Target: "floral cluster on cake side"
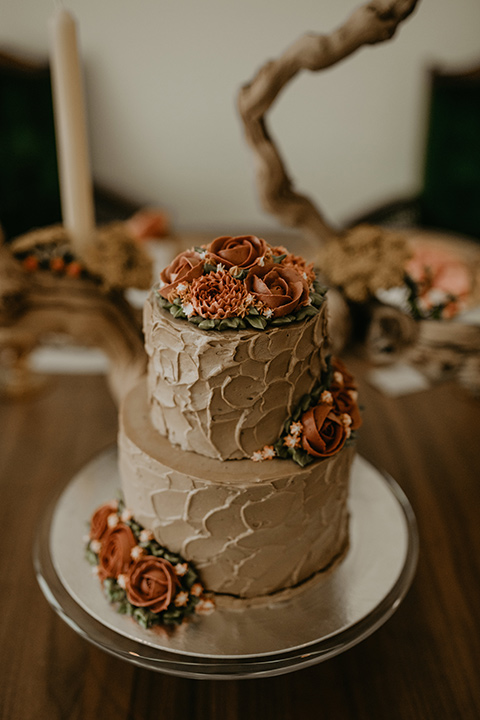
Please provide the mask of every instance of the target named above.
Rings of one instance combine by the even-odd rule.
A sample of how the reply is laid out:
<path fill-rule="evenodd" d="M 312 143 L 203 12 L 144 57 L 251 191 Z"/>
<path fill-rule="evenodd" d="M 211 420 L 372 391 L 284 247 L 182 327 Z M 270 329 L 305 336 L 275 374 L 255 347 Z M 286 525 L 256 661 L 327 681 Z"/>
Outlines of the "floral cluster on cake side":
<path fill-rule="evenodd" d="M 216 608 L 212 597 L 206 593 L 195 569 L 180 556 L 161 546 L 155 539 L 151 531 L 144 529 L 134 518 L 121 500 L 105 503 L 95 511 L 91 519 L 89 535 L 86 539 L 86 555 L 101 583 L 107 598 L 115 605 L 118 612 L 130 616 L 143 627 L 148 628 L 158 625 L 169 626 L 179 625 L 194 614 L 208 614 Z"/>
<path fill-rule="evenodd" d="M 328 363 L 328 367 L 321 380 L 310 395 L 304 396 L 291 417 L 285 422 L 283 433 L 276 443 L 255 452 L 251 459 L 256 462 L 277 458 L 294 460 L 297 464 L 304 466 L 316 460 L 326 459 L 336 454 L 348 443 L 354 441 L 354 433 L 363 424 L 357 402 L 358 396 L 356 381 L 339 358 L 331 358 Z"/>
<path fill-rule="evenodd" d="M 264 240 L 252 235 L 239 236 L 222 236 L 214 239 L 212 243 L 181 252 L 160 275 L 160 283 L 157 291 L 160 302 L 174 317 L 188 320 L 204 330 L 226 330 L 252 328 L 262 330 L 271 325 L 283 325 L 315 315 L 324 301 L 326 289 L 316 281 L 313 265 L 280 246 L 271 246 Z"/>

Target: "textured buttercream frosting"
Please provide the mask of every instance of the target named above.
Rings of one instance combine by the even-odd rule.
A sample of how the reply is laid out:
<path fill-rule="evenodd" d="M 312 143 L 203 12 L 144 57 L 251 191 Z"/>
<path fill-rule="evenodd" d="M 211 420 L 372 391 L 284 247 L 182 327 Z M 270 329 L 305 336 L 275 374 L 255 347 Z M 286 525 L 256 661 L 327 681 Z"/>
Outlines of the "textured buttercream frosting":
<path fill-rule="evenodd" d="M 119 462 L 122 487 L 126 503 L 139 523 L 152 530 L 158 542 L 194 562 L 208 590 L 246 598 L 268 595 L 300 583 L 326 567 L 345 550 L 348 542 L 348 515 L 347 502 L 350 468 L 354 452 L 352 447 L 345 448 L 332 457 L 301 467 L 289 460 L 274 460 L 257 463 L 247 459 L 226 463 L 216 459 L 173 448 L 169 440 L 158 433 L 151 420 L 146 383 L 142 382 L 130 392 L 124 402 L 120 415 Z M 172 333 L 171 343 L 177 346 L 182 340 L 175 341 L 178 323 L 161 322 L 156 331 Z M 220 353 L 215 367 L 220 370 L 225 360 Z M 170 372 L 178 372 L 179 365 L 175 363 Z M 263 333 L 255 333 L 257 338 L 266 338 Z"/>
<path fill-rule="evenodd" d="M 176 319 L 158 303 L 156 295 L 153 290 L 145 305 L 144 316 L 145 345 L 149 359 L 148 372 L 148 394 L 149 410 L 153 427 L 172 444 L 200 455 L 223 460 L 250 458 L 255 451 L 276 441 L 281 433 L 283 425 L 303 396 L 311 392 L 325 367 L 326 341 L 326 303 L 313 317 L 284 326 L 268 328 L 262 331 L 251 329 L 224 331 L 206 331 L 185 320 Z"/>

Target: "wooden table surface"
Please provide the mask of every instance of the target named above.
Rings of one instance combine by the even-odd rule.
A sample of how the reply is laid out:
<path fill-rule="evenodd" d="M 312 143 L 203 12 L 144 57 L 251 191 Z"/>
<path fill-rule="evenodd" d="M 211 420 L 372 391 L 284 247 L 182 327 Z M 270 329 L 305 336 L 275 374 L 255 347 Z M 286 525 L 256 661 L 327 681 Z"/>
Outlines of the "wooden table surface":
<path fill-rule="evenodd" d="M 36 526 L 51 493 L 64 485 L 95 453 L 116 442 L 117 412 L 102 376 L 53 376 L 42 391 L 26 399 L 0 402 L 0 512 L 2 547 L 0 554 L 0 717 L 5 720 L 112 719 L 180 718 L 218 720 L 323 718 L 429 720 L 480 718 L 480 641 L 479 637 L 480 559 L 480 402 L 450 383 L 392 401 L 364 382 L 364 363 L 358 359 L 349 366 L 358 374 L 365 411 L 358 449 L 365 458 L 390 473 L 406 492 L 417 516 L 420 538 L 420 559 L 414 583 L 396 613 L 374 634 L 350 650 L 315 666 L 277 677 L 246 680 L 194 680 L 174 677 L 139 668 L 105 653 L 77 635 L 50 607 L 37 584 L 31 558 Z"/>

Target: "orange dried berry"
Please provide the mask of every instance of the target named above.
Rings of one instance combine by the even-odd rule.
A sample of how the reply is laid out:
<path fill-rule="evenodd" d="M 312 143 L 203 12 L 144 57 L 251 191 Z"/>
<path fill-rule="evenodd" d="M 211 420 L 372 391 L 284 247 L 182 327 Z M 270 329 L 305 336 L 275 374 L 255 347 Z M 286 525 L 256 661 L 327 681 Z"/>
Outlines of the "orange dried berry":
<path fill-rule="evenodd" d="M 62 257 L 53 257 L 50 261 L 50 267 L 52 271 L 58 272 L 62 272 L 65 268 L 65 263 Z"/>
<path fill-rule="evenodd" d="M 32 255 L 29 255 L 23 259 L 22 264 L 25 270 L 32 272 L 37 270 L 39 266 L 38 258 Z"/>
<path fill-rule="evenodd" d="M 71 277 L 78 277 L 80 276 L 82 271 L 82 267 L 80 263 L 77 261 L 73 261 L 69 263 L 68 263 L 65 270 L 67 275 Z"/>

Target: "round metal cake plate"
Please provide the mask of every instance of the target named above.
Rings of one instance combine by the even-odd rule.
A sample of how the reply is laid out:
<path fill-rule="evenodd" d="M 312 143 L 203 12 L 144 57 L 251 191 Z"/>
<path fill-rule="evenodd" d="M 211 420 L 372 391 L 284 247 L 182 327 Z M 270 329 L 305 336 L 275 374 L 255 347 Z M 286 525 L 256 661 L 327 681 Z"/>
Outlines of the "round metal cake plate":
<path fill-rule="evenodd" d="M 116 497 L 119 486 L 116 448 L 102 453 L 83 468 L 51 502 L 40 522 L 34 548 L 34 564 L 41 589 L 56 612 L 79 634 L 104 650 L 140 666 L 165 673 L 194 678 L 222 679 L 273 676 L 309 666 L 339 654 L 366 638 L 386 621 L 397 608 L 412 582 L 418 558 L 418 537 L 415 518 L 408 500 L 395 482 L 359 457 L 355 459 L 351 478 L 350 509 L 350 547 L 343 561 L 312 585 L 288 600 L 243 610 L 218 608 L 210 615 L 198 617 L 169 634 L 158 629 L 144 630 L 130 618 L 118 614 L 105 598 L 98 580 L 84 556 L 84 539 L 92 513 L 99 505 Z"/>

